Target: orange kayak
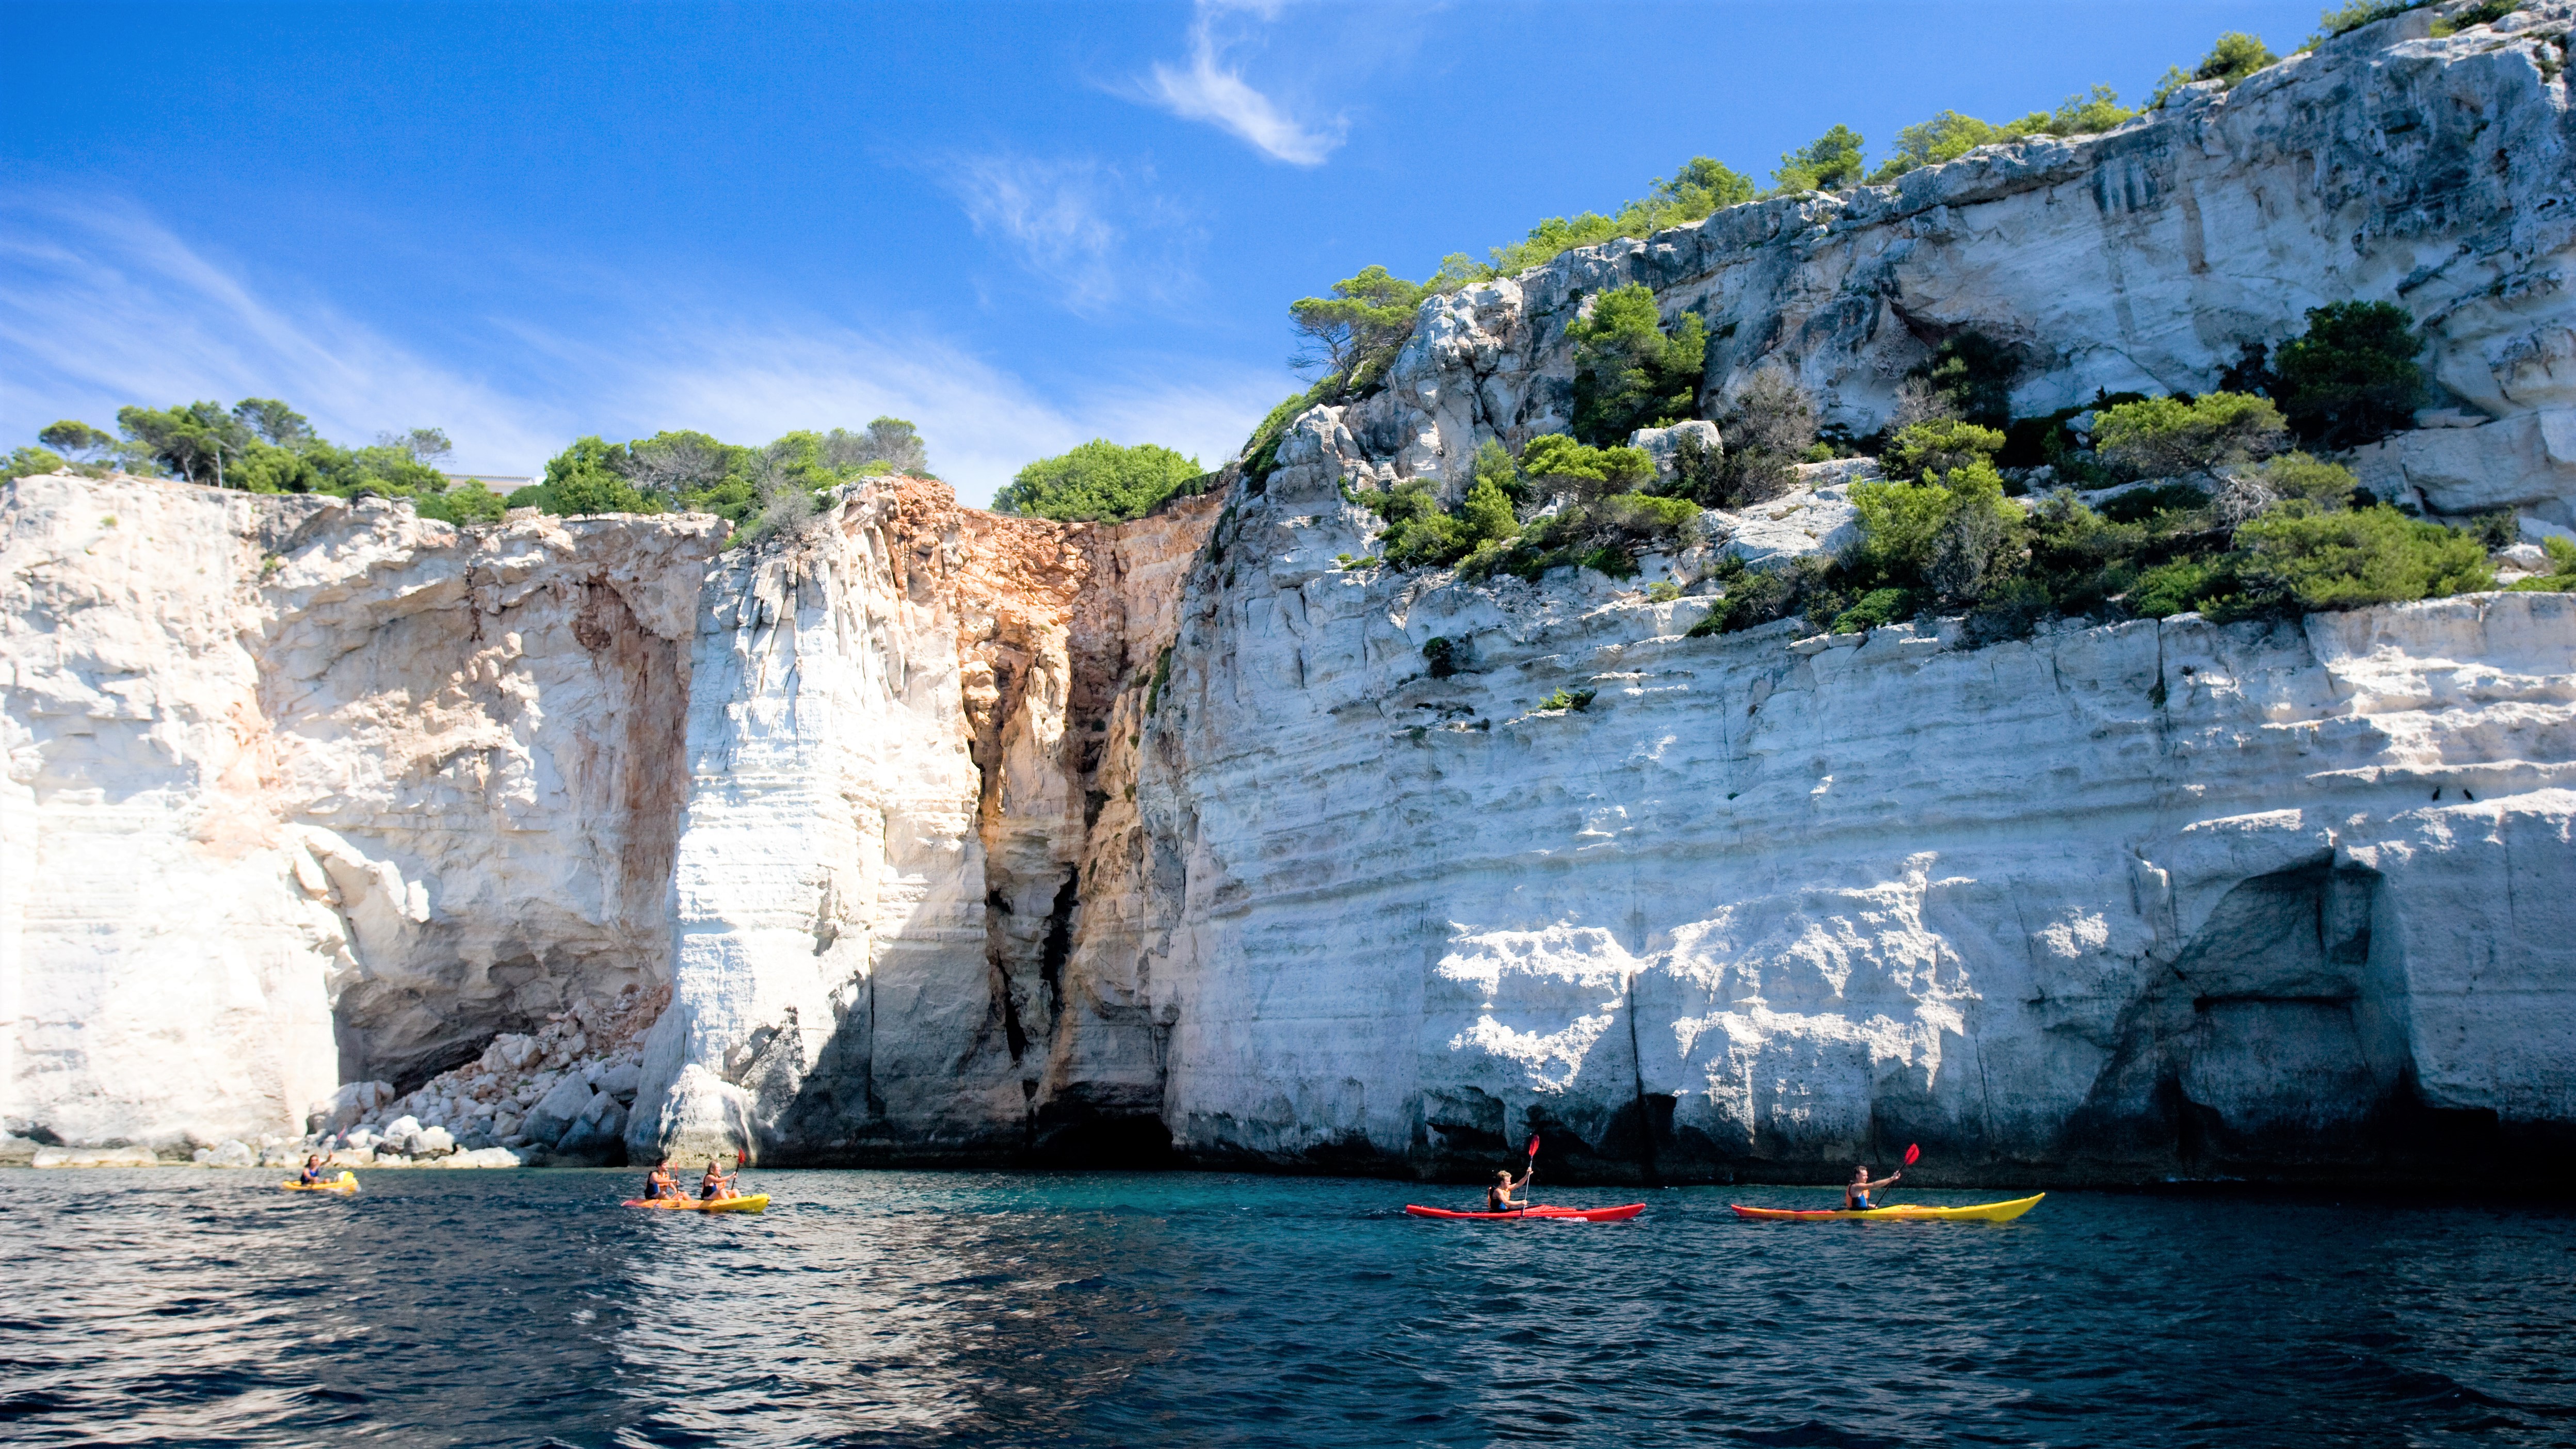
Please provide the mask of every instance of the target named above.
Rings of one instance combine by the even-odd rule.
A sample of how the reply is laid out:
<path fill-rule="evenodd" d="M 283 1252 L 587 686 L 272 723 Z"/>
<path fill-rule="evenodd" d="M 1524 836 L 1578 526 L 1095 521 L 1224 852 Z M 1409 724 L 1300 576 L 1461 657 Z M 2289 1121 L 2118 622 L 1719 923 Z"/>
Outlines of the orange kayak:
<path fill-rule="evenodd" d="M 1584 1209 L 1544 1205 L 1535 1205 L 1525 1209 L 1502 1212 L 1462 1212 L 1409 1204 L 1404 1209 L 1407 1214 L 1425 1218 L 1467 1220 L 1514 1220 L 1527 1219 L 1590 1222 L 1627 1221 L 1641 1214 L 1645 1204 L 1636 1204 Z"/>

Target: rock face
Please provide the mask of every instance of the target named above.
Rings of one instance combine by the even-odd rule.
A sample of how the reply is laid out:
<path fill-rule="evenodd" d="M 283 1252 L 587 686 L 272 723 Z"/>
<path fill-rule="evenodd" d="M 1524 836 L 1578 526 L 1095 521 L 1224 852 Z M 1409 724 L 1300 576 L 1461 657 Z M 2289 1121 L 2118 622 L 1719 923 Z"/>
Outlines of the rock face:
<path fill-rule="evenodd" d="M 1725 517 L 1632 584 L 1565 570 L 1537 585 L 1335 567 L 1378 539 L 1345 481 L 1462 480 L 1478 443 L 1561 428 L 1571 405 L 1565 325 L 1599 289 L 1640 280 L 1710 320 L 1712 400 L 1780 365 L 1865 430 L 1940 339 L 1973 329 L 2019 349 L 2023 413 L 2117 389 L 2191 389 L 2325 300 L 2395 297 L 2431 332 L 2446 405 L 2360 461 L 2436 510 L 2514 506 L 2534 539 L 2575 524 L 2562 435 L 2576 396 L 2567 77 L 2547 65 L 2574 6 L 2554 0 L 2438 41 L 2417 12 L 2099 137 L 1986 151 L 1884 189 L 1750 206 L 1433 303 L 1383 393 L 1298 419 L 1268 474 L 1115 528 L 992 517 L 923 479 L 853 484 L 800 536 L 720 555 L 712 519 L 534 520 L 460 533 L 390 504 L 251 498 L 141 479 L 25 478 L 0 509 L 8 778 L 0 788 L 0 1159 L 292 1158 L 312 1131 L 348 1161 L 486 1164 L 745 1154 L 776 1163 L 1185 1161 L 1473 1174 L 1539 1131 L 1554 1180 L 1824 1176 L 1918 1140 L 1956 1178 L 2431 1174 L 2576 1127 L 2576 597 L 2505 593 L 2226 628 L 2193 618 L 2076 628 L 1973 651 L 1937 622 L 1802 640 L 1797 625 L 1691 639 L 1704 598 L 1652 598 L 1728 556 L 1768 568 L 1850 538 L 1852 465 L 1809 467 L 1792 495 Z"/>
<path fill-rule="evenodd" d="M 1972 330 L 2007 346 L 2022 364 L 2012 392 L 2017 416 L 2077 405 L 2101 390 L 2207 391 L 2249 342 L 2273 345 L 2302 331 L 2304 309 L 2342 300 L 2394 300 L 2412 311 L 2432 341 L 2426 360 L 2466 427 L 2410 435 L 2366 464 L 2367 482 L 2445 513 L 2518 506 L 2576 526 L 2576 328 L 2568 299 L 2576 240 L 2576 135 L 2561 44 L 2576 4 L 2541 0 L 2493 25 L 2426 39 L 2436 12 L 2419 11 L 2363 27 L 2223 90 L 2209 83 L 2107 135 L 1994 147 L 1842 198 L 1818 194 L 1734 208 L 1650 238 L 1582 249 L 1534 272 L 1467 289 L 1429 309 L 1382 391 L 1361 404 L 1309 413 L 1280 458 L 1349 479 L 1431 477 L 1463 485 L 1481 439 L 1565 431 L 1573 411 L 1570 324 L 1599 291 L 1640 281 L 1654 288 L 1667 318 L 1698 311 L 1711 337 L 1705 395 L 1723 401 L 1763 368 L 1789 370 L 1820 396 L 1829 419 L 1866 434 L 1885 423 L 1900 384 L 1944 340 Z"/>
<path fill-rule="evenodd" d="M 1955 1169 L 2081 1179 L 2341 1167 L 2560 1128 L 2575 1118 L 2576 887 L 2576 599 L 2501 594 L 2311 618 L 2304 626 L 2211 626 L 2192 618 L 2063 631 L 1971 652 L 1913 625 L 1798 645 L 1796 623 L 1707 640 L 1683 637 L 1703 605 L 1312 570 L 1363 522 L 1334 495 L 1287 496 L 1276 486 L 1217 541 L 1244 574 L 1187 619 L 1166 699 L 1145 721 L 1136 868 L 1084 911 L 1142 918 L 1141 948 L 1074 952 L 1075 975 L 1126 989 L 1124 1016 L 1088 1023 L 1093 1053 L 1158 1073 L 1161 1115 L 1188 1156 L 1468 1172 L 1540 1129 L 1572 1172 L 1617 1177 L 1813 1174 L 1920 1139 Z M 1539 709 L 1557 689 L 1597 692 L 1581 711 Z M 1455 672 L 1434 679 L 1422 646 L 1442 637 Z"/>
<path fill-rule="evenodd" d="M 648 1044 L 640 1100 L 665 1106 L 629 1118 L 629 1151 L 691 1157 L 753 1147 L 812 1161 L 989 1159 L 1029 1148 L 1039 1127 L 1032 1106 L 1061 1005 L 1081 891 L 1077 869 L 1134 747 L 1128 705 L 1177 628 L 1178 575 L 1208 528 L 1217 499 L 1185 500 L 1168 513 L 1109 530 L 960 511 L 943 485 L 908 483 L 863 490 L 784 551 L 741 557 L 710 583 L 699 617 L 687 752 L 691 788 L 676 871 L 676 1001 Z"/>
<path fill-rule="evenodd" d="M 530 1029 L 548 1014 L 668 976 L 667 889 L 679 798 L 669 769 L 686 714 L 689 619 L 723 525 L 714 519 L 529 520 L 464 533 L 383 501 L 251 497 L 161 481 L 54 477 L 12 482 L 0 520 L 7 593 L 0 628 L 9 769 L 0 789 L 0 1008 L 0 1119 L 77 1142 L 127 1141 L 171 1149 L 292 1130 L 340 1083 L 385 1079 L 400 1089 L 478 1054 L 496 1031 Z"/>

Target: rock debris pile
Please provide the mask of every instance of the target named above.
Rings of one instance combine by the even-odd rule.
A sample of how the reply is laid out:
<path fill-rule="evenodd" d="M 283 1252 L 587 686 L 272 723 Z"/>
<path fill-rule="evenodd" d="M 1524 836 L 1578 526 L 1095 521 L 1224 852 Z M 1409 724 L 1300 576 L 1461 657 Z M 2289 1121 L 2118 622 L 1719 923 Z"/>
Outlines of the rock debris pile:
<path fill-rule="evenodd" d="M 316 1107 L 299 1150 L 329 1152 L 333 1166 L 513 1166 L 539 1160 L 561 1165 L 620 1165 L 626 1160 L 621 1138 L 641 1079 L 642 1037 L 669 1001 L 668 987 L 628 987 L 606 1006 L 576 1004 L 531 1034 L 506 1033 L 495 1037 L 475 1061 L 440 1074 L 408 1094 L 397 1096 L 389 1082 L 352 1082 Z"/>

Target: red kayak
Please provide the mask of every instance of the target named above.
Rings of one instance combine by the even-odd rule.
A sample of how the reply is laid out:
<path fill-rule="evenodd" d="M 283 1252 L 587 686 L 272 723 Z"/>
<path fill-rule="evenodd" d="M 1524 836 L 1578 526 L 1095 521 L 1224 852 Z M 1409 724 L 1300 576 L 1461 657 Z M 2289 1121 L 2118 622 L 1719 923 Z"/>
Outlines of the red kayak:
<path fill-rule="evenodd" d="M 1462 1212 L 1417 1205 L 1406 1205 L 1405 1212 L 1410 1215 L 1438 1219 L 1487 1220 L 1538 1219 L 1589 1222 L 1628 1221 L 1643 1213 L 1644 1203 L 1596 1208 L 1577 1208 L 1543 1205 L 1503 1212 Z"/>

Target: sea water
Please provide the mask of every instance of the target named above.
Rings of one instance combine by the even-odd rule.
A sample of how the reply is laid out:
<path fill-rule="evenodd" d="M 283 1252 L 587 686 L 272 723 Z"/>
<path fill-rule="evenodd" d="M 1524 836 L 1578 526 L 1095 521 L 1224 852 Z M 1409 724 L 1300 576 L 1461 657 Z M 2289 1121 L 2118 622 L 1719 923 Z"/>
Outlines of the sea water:
<path fill-rule="evenodd" d="M 1745 1223 L 1726 1204 L 1831 1205 L 1815 1188 L 1547 1189 L 1542 1199 L 1586 1206 L 1644 1198 L 1645 1215 L 1626 1224 L 1434 1222 L 1402 1215 L 1407 1200 L 1472 1208 L 1476 1191 L 1375 1181 L 1232 1176 L 753 1171 L 772 1204 L 760 1217 L 621 1210 L 639 1173 L 376 1171 L 355 1199 L 278 1191 L 278 1173 L 167 1169 L 0 1174 L 0 1441 L 27 1443 L 622 1445 L 1336 1445 L 2531 1444 L 2576 1442 L 2576 1214 L 2547 1208 L 2061 1192 L 2015 1223 Z M 1950 1203 L 2009 1195 L 1923 1191 L 1899 1199 Z"/>

